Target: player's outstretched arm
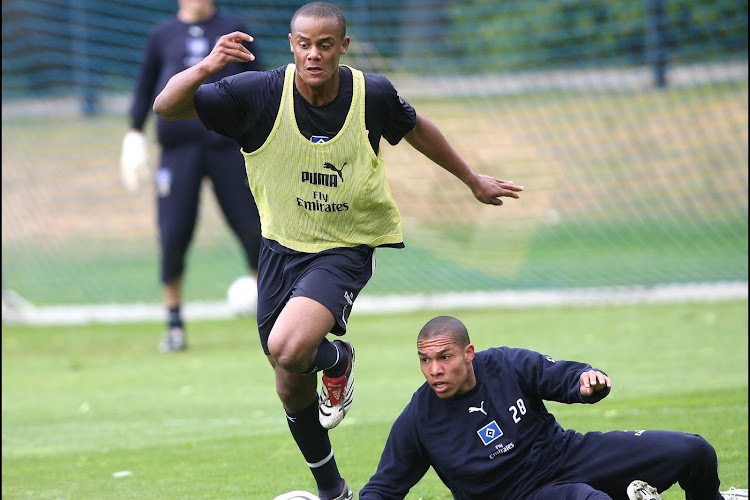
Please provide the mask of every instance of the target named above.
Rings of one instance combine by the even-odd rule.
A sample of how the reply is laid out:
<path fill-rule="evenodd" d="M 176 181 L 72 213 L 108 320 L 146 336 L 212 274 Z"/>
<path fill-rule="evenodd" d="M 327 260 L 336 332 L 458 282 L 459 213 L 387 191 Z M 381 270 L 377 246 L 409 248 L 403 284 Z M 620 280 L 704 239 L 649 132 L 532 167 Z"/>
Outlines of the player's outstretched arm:
<path fill-rule="evenodd" d="M 512 182 L 477 173 L 467 164 L 447 141 L 435 124 L 418 113 L 415 127 L 404 137 L 410 145 L 440 166 L 457 177 L 469 187 L 476 198 L 483 203 L 494 205 L 503 205 L 502 197 L 520 198 L 519 192 L 523 190 L 523 186 L 517 186 Z"/>
<path fill-rule="evenodd" d="M 173 120 L 198 117 L 194 104 L 193 99 L 198 88 L 208 76 L 219 71 L 231 62 L 246 63 L 256 58 L 241 42 L 252 42 L 254 38 L 245 33 L 238 31 L 222 36 L 218 41 L 209 55 L 193 66 L 171 77 L 166 86 L 156 98 L 153 107 L 154 112 L 166 120 Z"/>
<path fill-rule="evenodd" d="M 584 396 L 590 396 L 595 392 L 601 391 L 607 388 L 611 388 L 612 384 L 611 379 L 603 373 L 597 370 L 589 370 L 582 373 L 580 377 L 580 393 Z"/>

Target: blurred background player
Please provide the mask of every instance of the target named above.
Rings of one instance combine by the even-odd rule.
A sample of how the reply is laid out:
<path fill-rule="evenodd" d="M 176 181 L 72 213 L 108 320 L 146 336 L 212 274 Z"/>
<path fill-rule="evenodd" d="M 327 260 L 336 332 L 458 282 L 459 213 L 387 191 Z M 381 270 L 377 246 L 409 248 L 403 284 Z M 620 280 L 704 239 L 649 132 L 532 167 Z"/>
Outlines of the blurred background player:
<path fill-rule="evenodd" d="M 186 253 L 193 236 L 196 223 L 203 177 L 211 178 L 214 193 L 226 220 L 242 246 L 250 275 L 256 279 L 260 244 L 260 222 L 256 206 L 248 185 L 243 158 L 235 141 L 207 130 L 198 119 L 168 122 L 157 116 L 156 127 L 161 156 L 155 179 L 159 230 L 161 279 L 165 304 L 168 310 L 167 331 L 159 347 L 161 352 L 179 351 L 187 347 L 181 310 L 183 279 Z M 197 63 L 210 53 L 215 43 L 222 35 L 234 31 L 248 31 L 247 26 L 241 20 L 220 14 L 213 0 L 179 0 L 177 15 L 157 25 L 151 32 L 130 110 L 130 129 L 123 140 L 121 167 L 123 182 L 130 191 L 136 192 L 149 176 L 146 139 L 142 131 L 151 110 L 155 96 L 163 89 L 170 77 Z M 247 43 L 257 58 L 253 61 L 229 63 L 209 81 L 217 81 L 224 77 L 246 71 L 261 69 L 257 47 Z"/>

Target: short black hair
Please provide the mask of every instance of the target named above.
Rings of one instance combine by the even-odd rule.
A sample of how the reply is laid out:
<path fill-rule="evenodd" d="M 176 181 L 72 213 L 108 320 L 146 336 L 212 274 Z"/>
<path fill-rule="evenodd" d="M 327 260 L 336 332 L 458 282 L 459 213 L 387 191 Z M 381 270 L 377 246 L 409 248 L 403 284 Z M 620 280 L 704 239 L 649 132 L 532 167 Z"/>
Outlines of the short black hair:
<path fill-rule="evenodd" d="M 346 35 L 346 20 L 343 11 L 338 7 L 332 4 L 325 2 L 311 2 L 300 7 L 293 15 L 290 22 L 290 32 L 292 32 L 294 23 L 299 16 L 320 19 L 335 19 L 341 34 L 342 41 Z"/>
<path fill-rule="evenodd" d="M 461 321 L 456 318 L 449 316 L 438 316 L 427 322 L 420 331 L 418 336 L 417 341 L 429 339 L 444 335 L 450 336 L 452 342 L 462 348 L 470 344 L 470 340 L 467 328 Z"/>

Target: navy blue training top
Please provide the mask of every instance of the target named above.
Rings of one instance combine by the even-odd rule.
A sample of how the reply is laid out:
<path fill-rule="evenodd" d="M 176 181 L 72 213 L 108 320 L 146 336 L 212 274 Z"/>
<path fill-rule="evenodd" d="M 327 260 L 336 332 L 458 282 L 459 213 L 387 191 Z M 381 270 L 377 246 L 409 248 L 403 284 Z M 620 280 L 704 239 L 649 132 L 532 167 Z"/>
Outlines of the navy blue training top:
<path fill-rule="evenodd" d="M 235 139 L 246 152 L 254 152 L 264 143 L 271 131 L 278 113 L 283 89 L 286 65 L 270 71 L 260 72 L 249 72 L 229 77 L 221 81 L 202 85 L 195 94 L 194 102 L 200 118 L 208 129 Z M 372 149 L 378 154 L 380 138 L 384 137 L 390 144 L 395 145 L 416 125 L 416 112 L 409 103 L 400 98 L 390 81 L 382 75 L 365 74 L 365 120 Z M 351 104 L 353 92 L 353 78 L 350 70 L 342 65 L 339 69 L 341 79 L 337 98 L 322 106 L 315 106 L 307 102 L 294 87 L 294 98 L 295 114 L 300 132 L 309 139 L 313 136 L 332 138 L 338 133 L 343 125 Z"/>
<path fill-rule="evenodd" d="M 187 24 L 174 17 L 164 21 L 154 27 L 151 31 L 144 59 L 141 65 L 140 72 L 130 110 L 130 127 L 138 130 L 142 129 L 152 109 L 154 100 L 172 76 L 192 66 L 209 54 L 220 37 L 234 31 L 250 32 L 242 21 L 217 12 L 209 19 L 203 22 Z M 157 116 L 157 134 L 159 142 L 163 147 L 168 148 L 188 142 L 207 141 L 211 144 L 234 147 L 232 141 L 207 130 L 198 119 L 168 121 Z M 218 73 L 211 75 L 207 81 L 212 82 L 233 74 L 261 69 L 260 57 L 255 43 L 246 43 L 247 48 L 257 57 L 254 61 L 247 63 L 230 63 Z"/>
<path fill-rule="evenodd" d="M 580 393 L 580 374 L 593 368 L 588 364 L 569 361 L 558 361 L 534 351 L 516 348 L 500 347 L 476 353 L 473 364 L 477 380 L 477 386 L 466 394 L 444 400 L 439 398 L 427 382 L 421 386 L 393 425 L 376 472 L 359 493 L 360 500 L 401 500 L 423 476 L 431 465 L 457 500 L 486 500 L 492 498 L 522 498 L 552 471 L 563 449 L 582 435 L 573 430 L 564 430 L 546 409 L 543 400 L 565 403 L 595 403 L 610 393 L 608 388 L 585 398 Z"/>

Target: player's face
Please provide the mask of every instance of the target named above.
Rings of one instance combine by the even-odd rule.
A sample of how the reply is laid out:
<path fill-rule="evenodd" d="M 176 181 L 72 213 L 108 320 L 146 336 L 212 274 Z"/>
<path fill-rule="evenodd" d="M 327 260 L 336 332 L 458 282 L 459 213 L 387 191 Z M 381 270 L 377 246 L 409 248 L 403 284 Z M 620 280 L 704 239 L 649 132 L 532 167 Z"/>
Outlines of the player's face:
<path fill-rule="evenodd" d="M 340 56 L 346 53 L 350 40 L 348 36 L 343 38 L 335 18 L 316 18 L 300 16 L 295 21 L 289 36 L 290 47 L 294 57 L 297 75 L 296 80 L 298 89 L 307 97 L 306 92 L 318 93 L 327 86 L 336 86 L 333 90 L 337 90 L 338 84 L 338 68 Z"/>
<path fill-rule="evenodd" d="M 454 343 L 449 335 L 445 335 L 418 341 L 418 352 L 421 369 L 427 381 L 438 397 L 444 399 L 465 393 L 472 389 L 476 384 L 472 361 L 474 357 L 474 346 L 470 344 L 463 348 Z"/>
<path fill-rule="evenodd" d="M 196 19 L 203 19 L 213 14 L 214 8 L 214 4 L 213 0 L 179 0 L 178 3 L 180 10 Z"/>

